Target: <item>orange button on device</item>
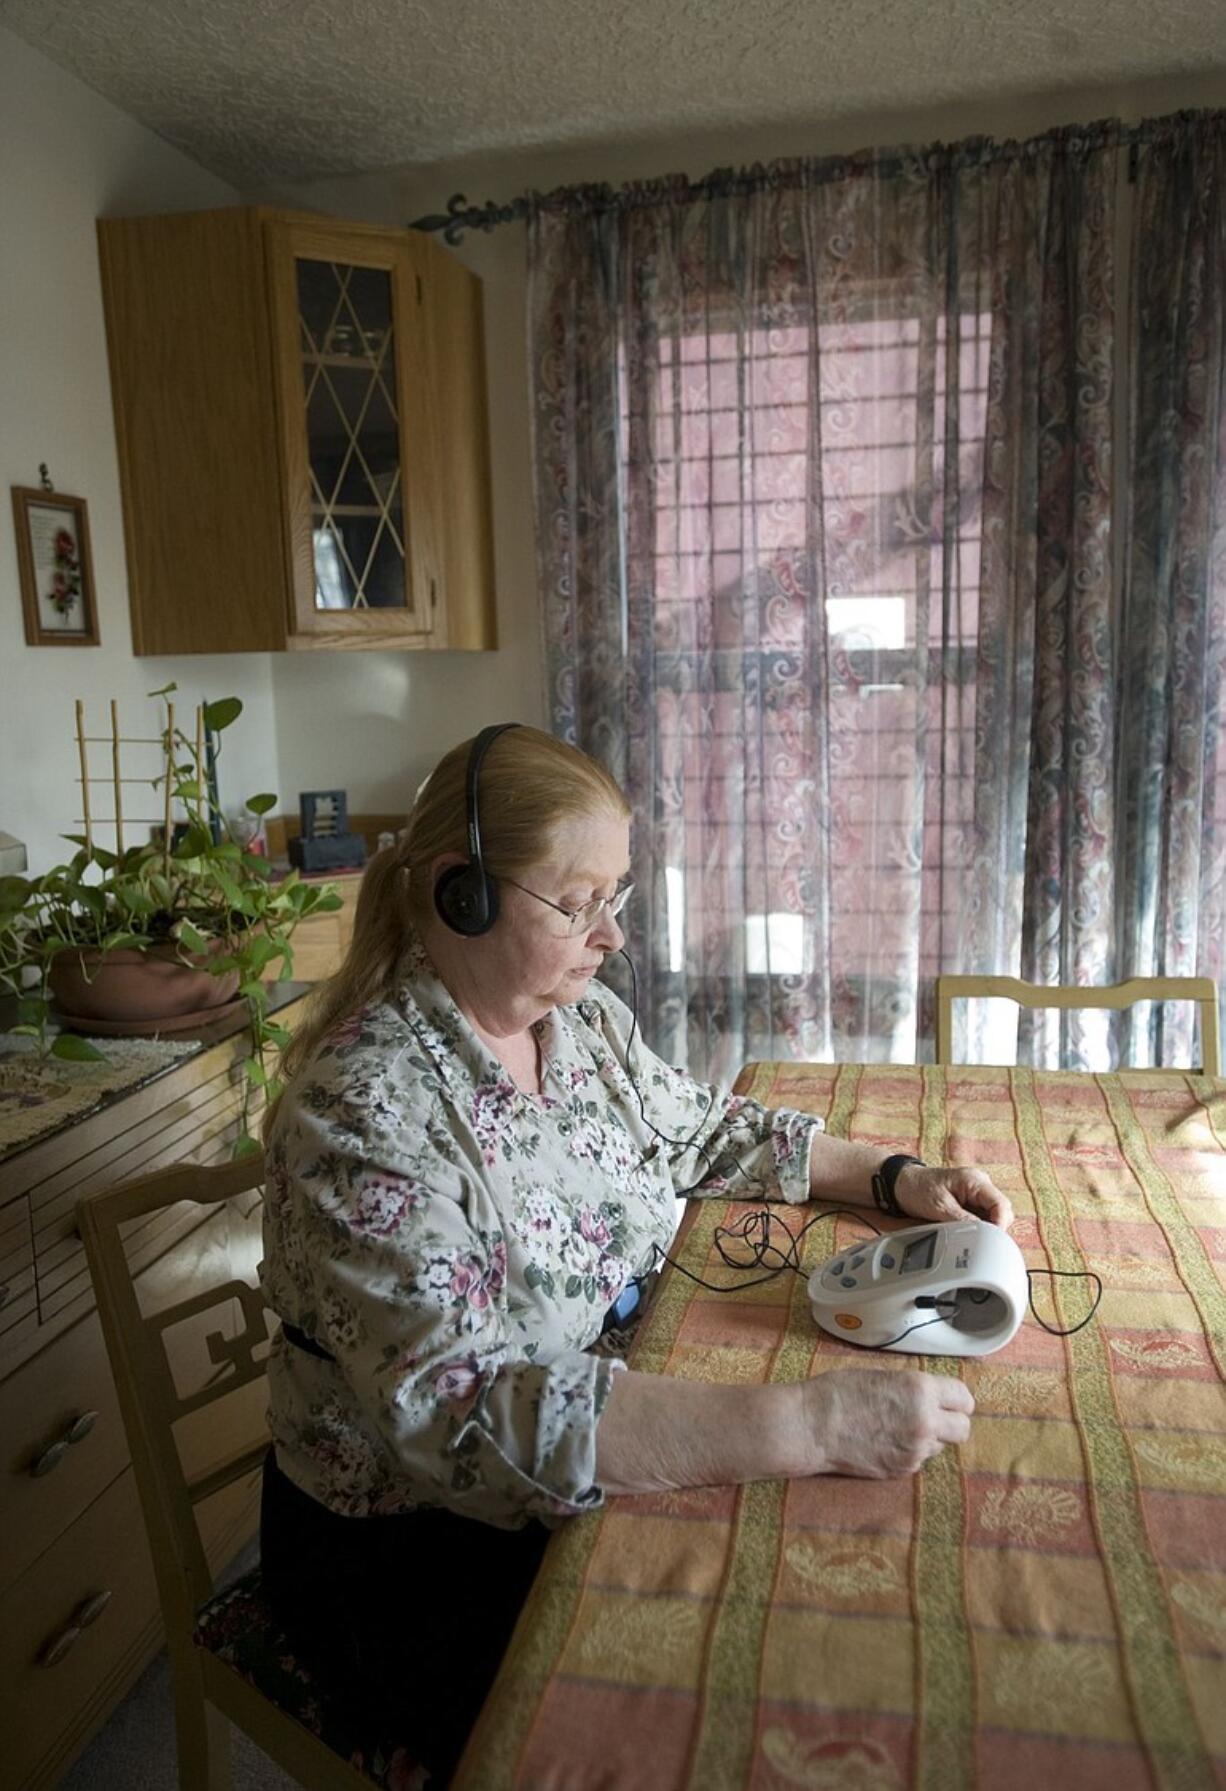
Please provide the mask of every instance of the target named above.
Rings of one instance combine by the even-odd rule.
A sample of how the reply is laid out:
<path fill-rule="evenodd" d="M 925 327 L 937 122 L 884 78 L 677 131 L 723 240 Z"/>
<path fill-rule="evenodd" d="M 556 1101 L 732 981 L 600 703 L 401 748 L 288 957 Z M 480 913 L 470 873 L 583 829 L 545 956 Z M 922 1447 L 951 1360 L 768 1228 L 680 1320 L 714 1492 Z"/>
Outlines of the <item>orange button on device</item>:
<path fill-rule="evenodd" d="M 837 1313 L 834 1320 L 840 1327 L 850 1330 L 854 1330 L 861 1327 L 862 1321 L 860 1317 L 847 1313 Z"/>

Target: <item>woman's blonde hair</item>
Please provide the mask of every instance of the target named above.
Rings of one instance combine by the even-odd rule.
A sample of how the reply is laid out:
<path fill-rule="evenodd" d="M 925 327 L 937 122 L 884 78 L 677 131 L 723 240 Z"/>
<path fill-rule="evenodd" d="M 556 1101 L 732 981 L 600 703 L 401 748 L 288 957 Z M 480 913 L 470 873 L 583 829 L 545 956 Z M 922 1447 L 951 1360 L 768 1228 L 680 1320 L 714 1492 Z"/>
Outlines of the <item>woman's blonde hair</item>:
<path fill-rule="evenodd" d="M 409 933 L 432 904 L 431 865 L 444 853 L 467 853 L 466 779 L 473 738 L 449 750 L 420 789 L 400 842 L 377 853 L 366 868 L 359 893 L 352 939 L 341 966 L 315 990 L 306 1017 L 282 1057 L 280 1077 L 293 1077 L 310 1058 L 322 1038 L 343 1019 L 390 994 Z M 631 810 L 612 774 L 582 751 L 530 726 L 515 726 L 490 744 L 479 768 L 479 810 L 482 860 L 491 877 L 520 877 L 548 858 L 555 828 L 565 821 L 604 815 L 627 820 Z M 269 1108 L 266 1133 L 276 1104 Z"/>

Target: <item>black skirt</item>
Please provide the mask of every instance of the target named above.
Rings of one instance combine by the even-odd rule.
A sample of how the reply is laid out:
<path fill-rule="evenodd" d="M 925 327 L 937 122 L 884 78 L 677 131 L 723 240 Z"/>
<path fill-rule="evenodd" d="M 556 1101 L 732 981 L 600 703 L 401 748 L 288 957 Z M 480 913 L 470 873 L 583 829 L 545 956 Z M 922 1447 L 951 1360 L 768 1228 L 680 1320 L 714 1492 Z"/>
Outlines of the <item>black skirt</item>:
<path fill-rule="evenodd" d="M 262 1575 L 267 1595 L 297 1654 L 370 1736 L 405 1746 L 441 1786 L 447 1784 L 491 1685 L 550 1534 L 535 1520 L 522 1530 L 507 1531 L 442 1510 L 356 1518 L 338 1516 L 295 1486 L 277 1467 L 271 1450 L 264 1469 L 261 1521 Z"/>

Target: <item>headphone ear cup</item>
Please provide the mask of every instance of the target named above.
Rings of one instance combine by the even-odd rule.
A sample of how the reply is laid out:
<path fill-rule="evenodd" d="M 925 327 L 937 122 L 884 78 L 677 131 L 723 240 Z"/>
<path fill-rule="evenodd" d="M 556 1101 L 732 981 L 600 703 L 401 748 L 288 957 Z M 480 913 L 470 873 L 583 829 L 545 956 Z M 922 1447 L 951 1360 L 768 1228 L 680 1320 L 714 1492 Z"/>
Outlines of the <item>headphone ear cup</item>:
<path fill-rule="evenodd" d="M 498 895 L 496 881 L 480 873 L 470 864 L 450 866 L 437 880 L 434 892 L 434 905 L 439 916 L 449 928 L 464 937 L 479 937 L 491 929 L 498 915 Z"/>

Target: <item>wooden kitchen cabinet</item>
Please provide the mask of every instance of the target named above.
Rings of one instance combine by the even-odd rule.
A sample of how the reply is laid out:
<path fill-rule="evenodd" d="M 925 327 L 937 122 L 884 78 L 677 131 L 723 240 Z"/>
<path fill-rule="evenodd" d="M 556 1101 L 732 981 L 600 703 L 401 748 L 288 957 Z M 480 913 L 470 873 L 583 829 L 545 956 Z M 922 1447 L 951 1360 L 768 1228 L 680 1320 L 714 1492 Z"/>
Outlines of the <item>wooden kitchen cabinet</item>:
<path fill-rule="evenodd" d="M 139 1675 L 162 1641 L 162 1624 L 145 1531 L 75 1210 L 80 1197 L 173 1163 L 226 1161 L 239 1131 L 247 1038 L 241 1019 L 232 1018 L 204 1032 L 193 1051 L 95 1110 L 0 1158 L 0 1736 L 0 1791 L 48 1791 Z M 125 1244 L 143 1311 L 157 1312 L 230 1278 L 252 1280 L 262 1252 L 259 1197 L 253 1194 L 206 1215 L 188 1203 L 128 1224 Z M 188 1420 L 178 1439 L 191 1473 L 245 1448 L 263 1433 L 264 1388 L 258 1383 L 246 1408 L 228 1401 Z M 209 1499 L 201 1511 L 202 1537 L 215 1568 L 229 1562 L 257 1529 L 259 1474 Z M 196 1334 L 235 1322 L 213 1308 L 165 1333 L 170 1370 L 177 1382 L 209 1360 Z M 277 1014 L 291 1028 L 301 1016 L 305 985 L 282 988 Z"/>
<path fill-rule="evenodd" d="M 121 481 L 134 645 L 138 655 L 325 648 L 489 649 L 496 645 L 482 298 L 479 280 L 425 235 L 258 207 L 99 222 L 99 245 Z"/>

